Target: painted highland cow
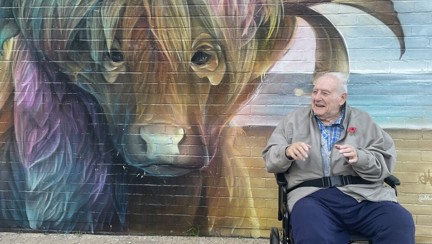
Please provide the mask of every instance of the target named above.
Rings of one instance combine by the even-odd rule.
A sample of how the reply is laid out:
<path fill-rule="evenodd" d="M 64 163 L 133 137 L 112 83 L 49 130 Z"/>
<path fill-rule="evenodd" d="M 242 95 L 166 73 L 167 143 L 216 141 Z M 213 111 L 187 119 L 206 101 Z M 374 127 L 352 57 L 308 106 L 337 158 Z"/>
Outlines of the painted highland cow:
<path fill-rule="evenodd" d="M 199 225 L 204 232 L 212 233 L 243 228 L 258 231 L 259 226 L 245 161 L 233 157 L 232 146 L 237 128 L 228 125 L 239 109 L 252 97 L 266 72 L 288 51 L 296 29 L 297 18 L 302 18 L 313 27 L 316 37 L 316 72 L 339 71 L 348 72 L 348 57 L 343 38 L 330 21 L 309 7 L 316 4 L 333 2 L 358 8 L 374 16 L 388 26 L 397 36 L 404 52 L 403 33 L 391 1 L 243 0 L 13 0 L 0 3 L 0 43 L 2 48 L 0 67 L 0 187 L 0 225 L 4 228 L 30 228 L 39 230 L 98 231 L 115 230 L 114 226 L 125 227 L 129 230 L 148 233 L 164 230 L 184 231 L 186 225 Z M 132 192 L 136 194 L 128 203 L 126 195 Z"/>

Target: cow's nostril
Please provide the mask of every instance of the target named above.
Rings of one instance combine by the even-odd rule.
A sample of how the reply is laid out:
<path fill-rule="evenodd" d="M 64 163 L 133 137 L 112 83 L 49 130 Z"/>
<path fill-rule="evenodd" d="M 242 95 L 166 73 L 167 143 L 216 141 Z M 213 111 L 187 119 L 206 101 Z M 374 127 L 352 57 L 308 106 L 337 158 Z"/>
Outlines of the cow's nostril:
<path fill-rule="evenodd" d="M 167 157 L 173 159 L 172 157 L 180 154 L 178 146 L 184 136 L 184 131 L 181 127 L 164 124 L 151 124 L 140 127 L 140 137 L 144 140 L 145 144 L 147 157 L 151 159 L 164 158 L 166 159 Z"/>

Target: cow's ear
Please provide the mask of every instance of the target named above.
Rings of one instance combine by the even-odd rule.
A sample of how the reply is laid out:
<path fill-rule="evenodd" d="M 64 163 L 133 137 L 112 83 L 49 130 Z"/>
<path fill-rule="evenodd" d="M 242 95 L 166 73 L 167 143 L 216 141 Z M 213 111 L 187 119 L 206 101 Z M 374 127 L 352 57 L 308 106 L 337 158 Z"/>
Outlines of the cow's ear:
<path fill-rule="evenodd" d="M 256 34 L 256 38 L 258 41 L 257 58 L 253 70 L 254 73 L 252 78 L 256 78 L 264 74 L 278 61 L 287 53 L 292 43 L 296 28 L 297 22 L 296 18 L 292 16 L 287 16 L 279 15 L 280 19 L 277 20 L 278 24 L 273 24 L 270 22 L 264 22 L 260 25 Z"/>
<path fill-rule="evenodd" d="M 6 4 L 12 4 L 12 1 L 3 1 L 0 5 L 0 53 L 2 53 L 3 47 L 4 42 L 10 38 L 14 37 L 15 36 L 19 33 L 19 28 L 16 22 L 15 21 L 12 11 L 12 7 L 10 6 L 3 6 Z"/>
<path fill-rule="evenodd" d="M 191 67 L 197 76 L 201 78 L 207 78 L 211 85 L 219 85 L 223 78 L 225 74 L 226 70 L 226 65 L 221 48 L 217 43 L 213 41 L 210 35 L 206 33 L 201 33 L 194 41 L 192 46 L 193 52 L 191 59 Z"/>

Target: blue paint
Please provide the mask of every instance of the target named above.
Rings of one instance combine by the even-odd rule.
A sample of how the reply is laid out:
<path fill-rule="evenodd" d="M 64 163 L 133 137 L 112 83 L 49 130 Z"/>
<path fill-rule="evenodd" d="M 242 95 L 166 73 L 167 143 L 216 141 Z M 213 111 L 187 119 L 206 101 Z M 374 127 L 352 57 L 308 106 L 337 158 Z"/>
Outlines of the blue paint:
<path fill-rule="evenodd" d="M 370 113 L 381 127 L 386 128 L 417 129 L 432 129 L 432 74 L 351 74 L 348 87 L 349 91 L 348 103 L 352 106 L 358 107 Z M 242 125 L 275 125 L 280 121 L 281 117 L 300 106 L 307 106 L 310 102 L 310 97 L 308 94 L 312 88 L 312 75 L 302 74 L 269 74 L 266 78 L 258 94 L 239 114 L 235 119 L 235 122 Z M 295 89 L 302 89 L 306 94 L 302 96 L 296 96 Z"/>

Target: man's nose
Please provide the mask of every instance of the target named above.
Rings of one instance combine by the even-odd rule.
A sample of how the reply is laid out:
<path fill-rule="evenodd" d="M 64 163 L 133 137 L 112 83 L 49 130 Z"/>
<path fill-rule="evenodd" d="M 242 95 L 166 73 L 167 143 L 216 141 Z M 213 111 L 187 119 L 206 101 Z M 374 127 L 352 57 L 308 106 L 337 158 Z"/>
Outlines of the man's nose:
<path fill-rule="evenodd" d="M 314 99 L 312 100 L 319 100 L 317 101 L 322 100 L 322 96 L 320 92 L 316 92 L 318 93 L 313 94 L 312 98 Z"/>

